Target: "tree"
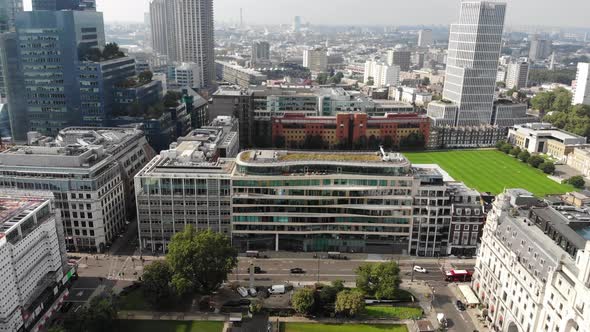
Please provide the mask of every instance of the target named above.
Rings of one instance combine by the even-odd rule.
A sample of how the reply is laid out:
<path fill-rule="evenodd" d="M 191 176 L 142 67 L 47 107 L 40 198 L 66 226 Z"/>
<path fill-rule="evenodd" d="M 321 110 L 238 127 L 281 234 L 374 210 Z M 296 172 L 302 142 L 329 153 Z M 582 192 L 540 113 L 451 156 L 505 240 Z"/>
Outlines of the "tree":
<path fill-rule="evenodd" d="M 114 330 L 115 322 L 117 318 L 117 311 L 112 298 L 109 294 L 108 296 L 97 296 L 91 299 L 87 306 L 75 313 L 72 310 L 64 319 L 64 328 L 69 332 L 95 332 L 110 331 Z"/>
<path fill-rule="evenodd" d="M 319 73 L 316 78 L 316 82 L 321 85 L 323 85 L 327 83 L 328 79 L 328 74 L 326 73 Z"/>
<path fill-rule="evenodd" d="M 335 312 L 349 317 L 353 317 L 360 313 L 364 310 L 365 306 L 364 295 L 362 291 L 356 289 L 354 290 L 344 290 L 338 293 L 336 298 L 335 307 Z"/>
<path fill-rule="evenodd" d="M 178 92 L 172 91 L 169 90 L 166 94 L 163 99 L 163 103 L 165 107 L 176 107 L 181 104 L 180 103 L 180 99 L 182 98 L 182 94 Z"/>
<path fill-rule="evenodd" d="M 153 77 L 153 73 L 151 71 L 147 70 L 142 72 L 138 75 L 139 82 L 144 84 L 147 83 L 151 82 Z"/>
<path fill-rule="evenodd" d="M 570 85 L 576 76 L 576 70 L 566 69 L 559 70 L 539 69 L 531 69 L 529 73 L 529 82 L 532 84 L 539 85 L 545 83 L 560 83 Z"/>
<path fill-rule="evenodd" d="M 370 76 L 369 76 L 367 80 L 368 81 L 364 83 L 368 86 L 373 86 L 374 84 L 374 78 Z"/>
<path fill-rule="evenodd" d="M 422 85 L 425 86 L 429 86 L 431 82 L 430 83 L 430 78 L 428 77 L 424 77 L 421 82 Z"/>
<path fill-rule="evenodd" d="M 521 151 L 519 147 L 513 147 L 509 152 L 509 154 L 515 157 L 519 156 L 518 155 Z"/>
<path fill-rule="evenodd" d="M 529 165 L 536 168 L 541 164 L 545 161 L 544 160 L 542 157 L 535 155 L 536 156 L 531 156 L 528 161 Z"/>
<path fill-rule="evenodd" d="M 385 136 L 384 135 L 383 142 L 383 147 L 386 149 L 391 149 L 393 147 L 394 143 L 393 138 L 389 135 Z"/>
<path fill-rule="evenodd" d="M 263 306 L 263 305 L 262 301 L 258 299 L 253 299 L 255 300 L 252 300 L 249 306 L 249 309 L 252 314 L 254 314 L 258 313 L 262 310 Z"/>
<path fill-rule="evenodd" d="M 173 297 L 174 293 L 171 286 L 173 273 L 169 263 L 164 260 L 158 260 L 146 266 L 142 279 L 142 287 L 148 301 L 155 307 L 166 306 Z"/>
<path fill-rule="evenodd" d="M 335 304 L 337 294 L 343 290 L 344 290 L 344 285 L 342 280 L 334 280 L 331 285 L 327 285 L 322 288 L 318 293 L 318 298 L 320 303 L 317 303 L 323 308 L 329 305 Z"/>
<path fill-rule="evenodd" d="M 420 133 L 413 132 L 411 133 L 405 137 L 401 138 L 400 143 L 400 148 L 407 149 L 417 149 L 424 148 L 425 141 L 424 134 Z"/>
<path fill-rule="evenodd" d="M 501 150 L 502 146 L 507 143 L 505 142 L 507 141 L 501 140 L 499 141 L 497 141 L 495 145 L 496 149 Z"/>
<path fill-rule="evenodd" d="M 518 159 L 525 163 L 528 162 L 528 161 L 530 157 L 530 153 L 526 150 L 522 150 L 518 155 Z"/>
<path fill-rule="evenodd" d="M 205 293 L 209 293 L 218 289 L 237 264 L 237 253 L 236 249 L 232 247 L 230 241 L 225 235 L 208 230 L 197 232 L 193 226 L 189 225 L 181 232 L 174 235 L 168 247 L 169 252 L 166 257 L 173 271 L 172 283 L 176 290 L 182 294 L 191 291 L 200 291 Z"/>
<path fill-rule="evenodd" d="M 547 161 L 542 163 L 537 167 L 546 174 L 552 174 L 555 170 L 555 165 L 551 162 Z"/>
<path fill-rule="evenodd" d="M 580 189 L 584 188 L 585 184 L 585 181 L 583 177 L 578 175 L 579 176 L 575 176 L 571 177 L 567 180 L 566 179 L 566 183 L 568 183 L 576 188 Z"/>
<path fill-rule="evenodd" d="M 501 148 L 501 151 L 505 153 L 505 154 L 509 154 L 513 147 L 512 146 L 510 143 L 504 143 Z"/>
<path fill-rule="evenodd" d="M 277 148 L 284 148 L 285 146 L 285 140 L 284 136 L 276 136 L 274 142 L 274 146 Z"/>
<path fill-rule="evenodd" d="M 102 58 L 106 60 L 108 60 L 118 58 L 125 56 L 126 55 L 122 52 L 121 52 L 117 43 L 107 43 L 104 48 L 102 52 Z"/>
<path fill-rule="evenodd" d="M 368 294 L 375 296 L 378 299 L 393 299 L 398 289 L 401 282 L 399 267 L 396 262 L 392 261 L 388 262 L 374 264 L 370 263 L 359 266 L 355 271 L 357 275 L 356 284 L 357 288 Z"/>
<path fill-rule="evenodd" d="M 505 88 L 506 86 L 505 82 L 496 82 L 496 86 L 500 88 Z"/>
<path fill-rule="evenodd" d="M 314 290 L 310 288 L 301 288 L 294 292 L 291 300 L 293 308 L 299 313 L 304 315 L 310 314 L 313 308 L 315 299 L 314 298 Z"/>

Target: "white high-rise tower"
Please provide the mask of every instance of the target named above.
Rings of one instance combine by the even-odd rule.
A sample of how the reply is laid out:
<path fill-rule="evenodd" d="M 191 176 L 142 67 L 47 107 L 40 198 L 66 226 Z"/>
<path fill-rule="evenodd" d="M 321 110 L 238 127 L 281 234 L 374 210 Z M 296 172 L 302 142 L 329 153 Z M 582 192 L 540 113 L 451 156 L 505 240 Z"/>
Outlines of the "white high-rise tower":
<path fill-rule="evenodd" d="M 451 25 L 450 32 L 445 84 L 442 103 L 431 103 L 439 116 L 441 107 L 452 109 L 454 120 L 447 124 L 458 126 L 489 124 L 492 116 L 497 69 L 502 43 L 502 36 L 506 11 L 506 3 L 487 1 L 463 1 L 461 5 L 461 10 L 459 22 Z M 436 122 L 436 117 L 433 112 L 432 117 Z"/>

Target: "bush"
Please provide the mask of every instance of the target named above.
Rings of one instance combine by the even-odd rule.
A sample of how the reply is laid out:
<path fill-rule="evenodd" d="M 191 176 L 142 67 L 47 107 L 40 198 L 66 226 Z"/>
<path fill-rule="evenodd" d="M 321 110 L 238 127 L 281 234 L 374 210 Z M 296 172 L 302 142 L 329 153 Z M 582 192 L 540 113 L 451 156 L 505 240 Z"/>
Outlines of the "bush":
<path fill-rule="evenodd" d="M 509 154 L 512 149 L 513 148 L 511 144 L 507 143 L 506 143 L 504 144 L 503 144 L 500 150 L 506 154 Z"/>
<path fill-rule="evenodd" d="M 496 143 L 495 145 L 496 149 L 501 150 L 501 149 L 504 144 L 506 144 L 506 141 L 502 140 L 501 140 L 497 142 Z"/>
<path fill-rule="evenodd" d="M 530 157 L 530 153 L 526 150 L 524 150 L 520 152 L 517 157 L 519 157 L 517 158 L 523 162 L 527 163 Z"/>
<path fill-rule="evenodd" d="M 533 167 L 537 168 L 545 161 L 542 157 L 538 156 L 534 155 L 536 156 L 532 156 L 528 159 L 528 163 Z"/>
<path fill-rule="evenodd" d="M 585 184 L 585 181 L 583 177 L 581 176 L 574 176 L 565 181 L 565 182 L 575 187 L 576 188 L 580 189 L 584 188 Z"/>
<path fill-rule="evenodd" d="M 509 152 L 509 154 L 515 157 L 517 157 L 520 153 L 521 151 L 519 147 L 513 147 Z"/>
<path fill-rule="evenodd" d="M 555 165 L 551 162 L 547 162 L 544 162 L 539 165 L 538 168 L 547 174 L 552 174 L 555 170 Z"/>
<path fill-rule="evenodd" d="M 263 307 L 262 301 L 258 299 L 256 299 L 252 301 L 249 307 L 250 312 L 253 314 L 259 313 L 262 309 Z"/>
<path fill-rule="evenodd" d="M 309 314 L 312 310 L 315 302 L 314 295 L 314 290 L 309 288 L 302 288 L 295 291 L 293 295 L 291 300 L 293 308 L 300 314 Z"/>

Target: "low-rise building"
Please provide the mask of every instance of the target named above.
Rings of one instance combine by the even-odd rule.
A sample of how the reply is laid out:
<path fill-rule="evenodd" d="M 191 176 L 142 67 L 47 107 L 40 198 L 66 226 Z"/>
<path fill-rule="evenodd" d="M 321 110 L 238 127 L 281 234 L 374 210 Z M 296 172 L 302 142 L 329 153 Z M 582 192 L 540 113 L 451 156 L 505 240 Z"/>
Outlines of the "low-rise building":
<path fill-rule="evenodd" d="M 430 123 L 427 117 L 413 113 L 393 113 L 382 116 L 370 116 L 365 113 L 339 113 L 334 116 L 307 116 L 301 113 L 294 113 L 272 118 L 272 140 L 275 144 L 282 143 L 280 147 L 318 149 L 323 147 L 345 149 L 350 149 L 355 147 L 363 149 L 369 148 L 376 149 L 382 144 L 389 147 L 404 145 L 404 140 L 411 135 L 421 135 L 424 142 L 428 141 L 430 130 Z"/>
<path fill-rule="evenodd" d="M 380 63 L 376 61 L 368 61 L 365 63 L 364 78 L 364 83 L 368 85 L 370 81 L 374 82 L 370 85 L 378 88 L 397 85 L 399 82 L 400 71 L 400 67 L 396 65 L 389 65 L 384 63 Z"/>
<path fill-rule="evenodd" d="M 590 177 L 590 146 L 584 145 L 585 146 L 574 147 L 571 153 L 567 154 L 567 164 L 578 171 L 582 173 L 582 175 L 586 177 Z"/>
<path fill-rule="evenodd" d="M 219 61 L 215 61 L 215 65 L 217 78 L 223 81 L 231 84 L 235 84 L 243 88 L 247 88 L 252 85 L 260 85 L 267 81 L 267 76 L 255 70 L 249 68 L 245 68 L 241 66 L 227 62 L 217 60 Z"/>
<path fill-rule="evenodd" d="M 153 252 L 165 252 L 168 244 L 173 235 L 183 230 L 186 225 L 192 225 L 198 230 L 210 230 L 231 236 L 231 186 L 230 177 L 234 163 L 233 159 L 216 158 L 220 152 L 208 150 L 213 147 L 208 143 L 192 140 L 193 136 L 186 141 L 173 145 L 170 150 L 163 151 L 145 166 L 135 177 L 135 186 L 140 245 L 141 249 Z"/>
<path fill-rule="evenodd" d="M 392 99 L 416 105 L 417 106 L 423 106 L 421 107 L 427 106 L 430 101 L 432 101 L 432 94 L 428 92 L 425 92 L 417 88 L 403 86 L 401 87 L 397 87 L 393 88 L 394 92 Z"/>
<path fill-rule="evenodd" d="M 149 144 L 143 132 L 135 128 L 110 128 L 80 127 L 72 127 L 61 130 L 55 139 L 43 136 L 36 132 L 30 132 L 27 136 L 27 144 L 30 145 L 54 147 L 58 146 L 64 148 L 74 145 L 89 146 L 102 146 L 107 154 L 111 156 L 113 160 L 117 162 L 119 166 L 122 180 L 124 185 L 126 210 L 127 218 L 131 219 L 135 214 L 134 176 L 142 168 L 154 157 L 155 153 Z"/>
<path fill-rule="evenodd" d="M 490 126 L 464 126 L 460 127 L 448 126 L 439 126 L 435 127 L 431 127 L 429 138 L 426 149 L 473 148 L 493 147 L 499 141 L 507 139 L 508 128 L 504 127 Z"/>
<path fill-rule="evenodd" d="M 0 190 L 0 274 L 2 281 L 0 292 L 0 331 L 37 331 L 45 320 L 56 311 L 68 293 L 67 284 L 75 269 L 67 265 L 66 252 L 59 209 L 52 205 L 53 196 L 49 192 Z"/>
<path fill-rule="evenodd" d="M 563 205 L 552 207 L 538 201 L 532 204 L 518 204 L 519 197 L 532 198 L 532 194 L 521 190 L 508 190 L 496 199 L 487 219 L 473 277 L 472 286 L 482 304 L 482 314 L 496 331 L 590 331 L 590 312 L 584 309 L 590 305 L 590 215 L 587 207 L 579 208 Z"/>
<path fill-rule="evenodd" d="M 527 123 L 529 124 L 517 125 L 509 129 L 508 136 L 508 141 L 512 144 L 533 153 L 540 153 L 547 154 L 562 161 L 566 161 L 567 155 L 571 153 L 576 145 L 586 144 L 586 138 L 578 135 L 576 135 L 554 127 L 548 123 Z"/>
<path fill-rule="evenodd" d="M 125 187 L 120 165 L 102 145 L 71 144 L 64 147 L 58 146 L 15 146 L 0 153 L 0 187 L 29 190 L 45 190 L 53 192 L 55 197 L 55 205 L 60 211 L 64 228 L 65 239 L 68 250 L 77 251 L 103 252 L 106 248 L 124 228 L 126 219 L 125 208 Z"/>

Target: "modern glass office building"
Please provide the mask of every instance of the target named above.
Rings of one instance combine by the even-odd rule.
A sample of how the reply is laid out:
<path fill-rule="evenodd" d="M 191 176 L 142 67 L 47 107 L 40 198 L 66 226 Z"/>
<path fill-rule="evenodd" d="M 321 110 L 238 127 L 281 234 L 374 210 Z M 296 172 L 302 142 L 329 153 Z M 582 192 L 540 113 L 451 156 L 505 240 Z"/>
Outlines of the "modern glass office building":
<path fill-rule="evenodd" d="M 241 250 L 278 250 L 368 252 L 437 256 L 446 250 L 450 212 L 449 200 L 442 176 L 434 170 L 415 169 L 402 154 L 378 152 L 372 153 L 363 152 L 359 153 L 272 151 L 245 151 L 238 155 L 232 178 L 232 230 L 233 244 Z"/>

